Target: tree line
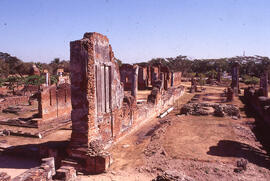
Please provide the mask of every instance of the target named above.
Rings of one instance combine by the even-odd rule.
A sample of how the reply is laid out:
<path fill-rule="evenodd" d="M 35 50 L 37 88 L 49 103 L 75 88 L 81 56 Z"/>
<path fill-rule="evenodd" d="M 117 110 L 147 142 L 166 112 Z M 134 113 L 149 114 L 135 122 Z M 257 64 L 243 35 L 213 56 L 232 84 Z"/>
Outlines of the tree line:
<path fill-rule="evenodd" d="M 260 56 L 240 56 L 227 58 L 211 59 L 191 59 L 186 56 L 180 55 L 176 57 L 162 58 L 155 58 L 148 61 L 149 64 L 160 63 L 169 67 L 173 71 L 181 71 L 185 77 L 197 76 L 201 76 L 213 78 L 216 78 L 218 72 L 222 72 L 226 71 L 230 74 L 232 66 L 236 61 L 239 65 L 240 69 L 240 76 L 245 80 L 249 81 L 253 80 L 257 80 L 266 69 L 270 74 L 270 60 L 268 57 Z M 43 76 L 38 78 L 34 76 L 26 77 L 23 75 L 31 75 L 32 67 L 34 63 L 42 73 L 45 68 L 49 71 L 51 75 L 55 75 L 58 68 L 63 68 L 65 72 L 69 72 L 69 60 L 64 60 L 60 61 L 60 59 L 56 58 L 49 63 L 33 62 L 24 62 L 16 57 L 9 55 L 9 54 L 0 52 L 0 86 L 6 80 L 14 80 L 16 83 L 16 80 L 23 79 L 23 84 L 38 84 L 45 81 Z M 121 60 L 115 59 L 117 63 L 121 66 L 122 62 Z M 57 77 L 51 77 L 51 79 L 56 81 Z"/>

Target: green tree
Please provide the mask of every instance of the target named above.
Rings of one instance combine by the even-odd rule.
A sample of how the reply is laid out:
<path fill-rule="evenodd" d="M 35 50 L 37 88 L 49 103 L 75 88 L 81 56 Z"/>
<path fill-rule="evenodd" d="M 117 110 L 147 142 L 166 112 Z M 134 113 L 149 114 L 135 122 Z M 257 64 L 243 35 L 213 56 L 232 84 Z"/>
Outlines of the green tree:
<path fill-rule="evenodd" d="M 25 78 L 25 83 L 26 87 L 28 85 L 34 85 L 39 86 L 45 83 L 46 81 L 44 76 L 32 75 Z"/>
<path fill-rule="evenodd" d="M 19 85 L 23 85 L 21 84 L 23 83 L 21 78 L 16 76 L 9 76 L 6 80 L 7 84 L 8 82 L 7 86 L 10 91 L 11 89 L 14 96 L 15 94 L 15 88 L 18 88 Z"/>
<path fill-rule="evenodd" d="M 57 75 L 52 75 L 50 76 L 51 82 L 51 84 L 57 84 L 59 80 L 59 76 Z"/>

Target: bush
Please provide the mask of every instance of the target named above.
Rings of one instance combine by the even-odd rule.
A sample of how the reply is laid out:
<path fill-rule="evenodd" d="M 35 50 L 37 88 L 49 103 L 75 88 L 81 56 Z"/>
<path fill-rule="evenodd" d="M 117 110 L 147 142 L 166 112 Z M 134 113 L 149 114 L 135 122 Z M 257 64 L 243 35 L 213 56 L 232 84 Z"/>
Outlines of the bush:
<path fill-rule="evenodd" d="M 254 86 L 258 84 L 260 80 L 260 79 L 254 76 L 244 75 L 243 77 L 242 75 L 243 82 L 247 85 L 253 85 Z"/>

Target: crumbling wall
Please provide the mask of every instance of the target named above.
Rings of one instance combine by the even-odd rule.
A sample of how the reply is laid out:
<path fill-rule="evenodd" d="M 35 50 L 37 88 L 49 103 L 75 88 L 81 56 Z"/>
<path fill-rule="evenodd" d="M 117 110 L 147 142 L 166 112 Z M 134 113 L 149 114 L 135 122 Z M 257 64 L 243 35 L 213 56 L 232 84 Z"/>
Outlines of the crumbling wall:
<path fill-rule="evenodd" d="M 28 102 L 29 96 L 14 96 L 10 97 L 6 97 L 1 99 L 0 97 L 0 111 L 2 111 L 4 109 L 8 108 L 9 106 L 13 106 L 23 104 L 28 104 Z"/>
<path fill-rule="evenodd" d="M 85 33 L 83 39 L 71 42 L 70 45 L 71 55 L 70 69 L 71 67 L 71 77 L 72 113 L 72 130 L 71 141 L 69 151 L 70 156 L 83 160 L 82 163 L 77 166 L 77 169 L 90 173 L 98 173 L 103 172 L 109 162 L 105 161 L 108 157 L 104 154 L 97 151 L 95 146 L 91 146 L 92 143 L 99 142 L 102 144 L 112 141 L 116 133 L 122 128 L 117 124 L 124 98 L 124 91 L 120 79 L 120 75 L 118 65 L 115 61 L 113 53 L 107 37 L 97 33 Z"/>
<path fill-rule="evenodd" d="M 182 72 L 172 72 L 171 75 L 172 79 L 171 77 L 171 86 L 179 86 L 181 84 Z"/>
<path fill-rule="evenodd" d="M 147 89 L 149 85 L 148 85 L 149 83 L 148 78 L 149 80 L 148 71 L 148 66 L 146 65 L 139 65 L 138 76 L 138 88 L 139 90 L 143 90 Z"/>
<path fill-rule="evenodd" d="M 155 64 L 153 65 L 152 65 L 150 69 L 151 73 L 151 85 L 154 86 L 155 86 L 155 83 L 158 79 L 159 81 L 161 77 L 160 76 L 160 64 Z"/>
<path fill-rule="evenodd" d="M 42 117 L 43 122 L 56 119 L 63 118 L 61 119 L 66 119 L 70 118 L 71 110 L 71 104 L 70 85 L 68 84 L 61 84 L 60 86 L 56 87 L 55 85 L 48 87 L 44 87 L 44 89 L 43 90 L 39 92 L 38 101 L 38 105 L 39 115 L 41 119 Z"/>
<path fill-rule="evenodd" d="M 184 89 L 168 89 L 167 93 L 165 92 L 155 104 L 150 103 L 138 108 L 136 100 L 137 89 L 138 85 L 138 65 L 122 65 L 120 71 L 117 63 L 115 62 L 113 53 L 107 37 L 97 33 L 85 33 L 83 39 L 71 42 L 70 47 L 71 54 L 70 55 L 72 110 L 72 130 L 71 141 L 68 150 L 69 155 L 74 161 L 64 161 L 65 165 L 71 165 L 75 166 L 77 170 L 89 173 L 99 173 L 104 172 L 110 163 L 110 156 L 103 148 L 118 140 L 130 132 L 130 130 L 150 119 L 156 116 L 170 105 L 172 104 L 174 100 L 182 95 Z M 162 78 L 164 81 L 164 75 L 160 75 L 160 69 L 159 66 L 152 68 L 156 82 Z M 126 87 L 132 92 L 127 91 L 124 95 L 123 83 L 127 83 L 127 76 L 130 84 Z M 124 81 L 122 84 L 120 80 Z"/>
<path fill-rule="evenodd" d="M 255 90 L 255 89 L 251 87 L 244 89 L 244 98 L 245 102 L 251 109 L 255 111 L 255 112 L 261 119 L 266 125 L 270 126 L 270 98 L 265 97 L 264 94 L 264 90 L 262 89 Z"/>
<path fill-rule="evenodd" d="M 0 175 L 0 180 L 3 181 L 51 181 L 56 180 L 71 181 L 75 181 L 77 178 L 76 172 L 74 168 L 72 167 L 63 166 L 56 170 L 55 169 L 55 165 L 53 156 L 49 158 L 46 158 L 42 159 L 42 164 L 38 167 L 32 168 L 28 170 L 16 177 L 12 179 L 11 178 L 10 176 L 5 173 L 1 172 Z"/>
<path fill-rule="evenodd" d="M 127 64 L 122 64 L 120 68 L 120 78 L 122 79 L 120 79 L 123 84 L 124 90 L 127 91 L 131 91 L 132 87 L 133 73 L 133 65 Z"/>

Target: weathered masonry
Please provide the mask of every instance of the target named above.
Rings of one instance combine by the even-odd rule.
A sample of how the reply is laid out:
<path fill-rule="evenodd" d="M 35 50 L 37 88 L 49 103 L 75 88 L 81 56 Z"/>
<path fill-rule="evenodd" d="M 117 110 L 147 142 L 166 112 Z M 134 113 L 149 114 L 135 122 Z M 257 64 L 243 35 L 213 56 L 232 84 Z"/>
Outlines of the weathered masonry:
<path fill-rule="evenodd" d="M 237 95 L 238 95 L 240 89 L 239 88 L 239 65 L 237 62 L 233 64 L 232 69 L 232 73 L 231 71 L 232 76 L 232 80 L 231 87 L 233 91 L 234 94 Z"/>
<path fill-rule="evenodd" d="M 72 112 L 71 111 L 72 126 L 72 132 L 70 144 L 68 151 L 70 159 L 63 161 L 63 165 L 73 166 L 78 170 L 88 173 L 100 173 L 106 170 L 110 163 L 110 156 L 103 147 L 108 146 L 143 123 L 155 117 L 167 109 L 178 98 L 183 94 L 183 88 L 176 86 L 171 88 L 171 82 L 167 82 L 170 86 L 167 87 L 168 91 L 164 91 L 164 89 L 156 88 L 157 82 L 164 82 L 165 74 L 155 76 L 154 85 L 152 85 L 151 101 L 138 104 L 136 98 L 138 87 L 138 78 L 139 69 L 138 65 L 128 65 L 127 77 L 120 77 L 119 67 L 115 60 L 113 52 L 107 37 L 97 33 L 85 33 L 83 39 L 71 42 L 70 47 L 71 92 Z M 130 83 L 126 89 L 132 92 L 124 92 L 124 87 L 121 81 Z M 156 71 L 161 71 L 158 67 Z M 172 75 L 168 71 L 168 76 Z"/>
<path fill-rule="evenodd" d="M 38 93 L 38 110 L 39 118 L 41 119 L 34 119 L 38 121 L 38 127 L 51 126 L 56 126 L 59 124 L 70 121 L 71 108 L 71 104 L 70 85 L 68 84 L 61 84 L 58 86 L 54 86 L 56 85 L 45 87 L 43 87 L 43 90 Z"/>

